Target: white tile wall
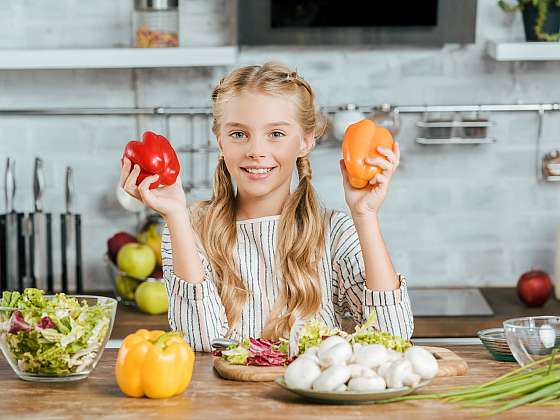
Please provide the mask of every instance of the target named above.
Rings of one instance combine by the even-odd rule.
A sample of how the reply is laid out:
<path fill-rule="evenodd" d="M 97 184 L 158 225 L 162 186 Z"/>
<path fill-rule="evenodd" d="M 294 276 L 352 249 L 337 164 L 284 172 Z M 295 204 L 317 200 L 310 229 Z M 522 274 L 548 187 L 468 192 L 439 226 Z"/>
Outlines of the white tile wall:
<path fill-rule="evenodd" d="M 537 118 L 531 113 L 495 115 L 497 144 L 482 146 L 422 146 L 414 143 L 416 116 L 404 116 L 400 139 L 404 159 L 382 213 L 383 231 L 397 269 L 407 274 L 413 286 L 458 285 L 513 285 L 521 272 L 534 266 L 551 271 L 556 232 L 560 225 L 560 186 L 536 183 L 534 161 Z M 559 63 L 496 63 L 483 54 L 486 39 L 513 40 L 523 39 L 520 17 L 502 14 L 493 0 L 479 0 L 477 43 L 469 46 L 449 45 L 442 48 L 360 48 L 340 47 L 318 48 L 242 48 L 237 65 L 247 65 L 273 59 L 290 64 L 312 83 L 321 105 L 337 105 L 342 103 L 447 104 L 560 102 Z M 19 209 L 31 210 L 31 171 L 33 158 L 39 155 L 45 158 L 47 181 L 47 210 L 55 212 L 62 210 L 64 166 L 75 166 L 78 189 L 78 210 L 84 214 L 84 246 L 88 287 L 92 289 L 106 289 L 110 285 L 101 261 L 106 239 L 118 230 L 133 228 L 136 220 L 115 203 L 114 190 L 118 175 L 118 160 L 125 142 L 136 136 L 136 122 L 130 117 L 0 117 L 0 170 L 7 155 L 15 158 L 18 188 L 16 204 Z M 132 0 L 101 0 L 94 2 L 71 0 L 4 0 L 0 2 L 0 48 L 126 47 L 130 40 Z M 132 70 L 78 71 L 0 71 L 0 107 L 81 106 L 135 106 Z M 207 106 L 212 86 L 228 68 L 164 69 L 138 71 L 138 106 Z M 181 0 L 181 41 L 183 45 L 218 45 L 230 42 L 225 0 Z M 326 206 L 344 208 L 338 165 L 339 148 L 322 145 L 313 154 L 315 184 Z M 543 142 L 547 149 L 560 147 L 560 113 L 545 118 Z M 178 146 L 190 141 L 190 130 L 179 117 L 172 119 L 172 142 Z M 164 126 L 158 119 L 143 119 L 142 127 L 162 130 Z M 196 133 L 195 143 L 207 141 L 202 131 Z M 200 166 L 196 168 L 197 179 L 203 179 Z M 196 191 L 196 197 L 205 196 L 207 191 Z"/>

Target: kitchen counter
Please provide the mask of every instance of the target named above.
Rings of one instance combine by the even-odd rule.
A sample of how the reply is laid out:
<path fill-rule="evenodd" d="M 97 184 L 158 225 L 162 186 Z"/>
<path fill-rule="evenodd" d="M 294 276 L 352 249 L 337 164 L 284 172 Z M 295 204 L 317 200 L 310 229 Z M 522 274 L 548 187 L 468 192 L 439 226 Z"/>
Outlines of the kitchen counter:
<path fill-rule="evenodd" d="M 560 302 L 552 298 L 543 307 L 537 308 L 528 308 L 517 297 L 515 288 L 482 288 L 481 291 L 494 311 L 494 316 L 465 316 L 443 317 L 415 317 L 415 323 L 414 338 L 450 337 L 472 337 L 476 336 L 477 331 L 484 328 L 501 327 L 504 320 L 515 317 L 542 315 L 560 315 Z M 140 328 L 169 330 L 167 315 L 152 316 L 143 314 L 132 308 L 120 305 L 111 339 L 121 339 Z M 344 330 L 353 330 L 353 323 L 349 321 L 343 324 Z"/>
<path fill-rule="evenodd" d="M 87 379 L 72 383 L 32 383 L 18 379 L 4 359 L 0 357 L 0 382 L 2 386 L 2 403 L 0 407 L 0 418 L 102 418 L 150 418 L 229 419 L 288 419 L 360 418 L 413 418 L 418 419 L 468 418 L 479 411 L 461 409 L 454 405 L 432 400 L 402 402 L 385 405 L 324 405 L 308 402 L 272 383 L 254 383 L 227 381 L 219 378 L 212 368 L 212 356 L 208 354 L 197 354 L 191 385 L 183 395 L 164 400 L 157 400 L 129 398 L 120 393 L 114 379 L 114 368 L 117 349 L 106 349 L 96 369 Z M 466 376 L 435 379 L 430 385 L 422 389 L 422 393 L 444 390 L 452 386 L 482 383 L 516 368 L 516 363 L 498 362 L 491 359 L 482 346 L 447 346 L 467 361 L 470 370 Z M 492 418 L 525 419 L 529 416 L 541 418 L 558 418 L 558 407 L 523 407 Z"/>

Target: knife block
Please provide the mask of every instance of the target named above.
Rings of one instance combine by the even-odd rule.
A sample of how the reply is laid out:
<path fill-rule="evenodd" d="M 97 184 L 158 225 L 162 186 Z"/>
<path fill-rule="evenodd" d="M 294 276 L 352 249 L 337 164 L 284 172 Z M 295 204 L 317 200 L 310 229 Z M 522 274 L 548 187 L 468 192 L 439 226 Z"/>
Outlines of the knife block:
<path fill-rule="evenodd" d="M 12 229 L 18 233 L 13 237 L 8 237 L 7 219 L 6 214 L 0 215 L 0 292 L 6 290 L 16 290 L 21 291 L 28 287 L 36 287 L 44 289 L 46 293 L 64 292 L 70 294 L 83 293 L 82 235 L 81 230 L 81 215 L 70 213 L 55 214 L 49 213 L 43 213 L 45 221 L 45 233 L 40 241 L 38 235 L 33 235 L 33 213 L 17 213 L 17 226 Z M 40 254 L 46 256 L 40 264 L 36 255 Z M 59 222 L 59 226 L 54 225 Z"/>

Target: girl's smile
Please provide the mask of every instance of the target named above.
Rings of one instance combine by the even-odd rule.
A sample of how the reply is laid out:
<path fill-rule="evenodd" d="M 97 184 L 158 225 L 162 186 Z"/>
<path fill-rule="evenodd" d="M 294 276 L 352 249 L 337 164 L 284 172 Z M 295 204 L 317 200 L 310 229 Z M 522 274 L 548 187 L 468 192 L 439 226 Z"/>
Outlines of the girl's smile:
<path fill-rule="evenodd" d="M 246 166 L 241 168 L 243 172 L 244 172 L 248 179 L 253 180 L 263 180 L 269 178 L 276 167 L 275 166 L 271 167 L 259 166 Z"/>

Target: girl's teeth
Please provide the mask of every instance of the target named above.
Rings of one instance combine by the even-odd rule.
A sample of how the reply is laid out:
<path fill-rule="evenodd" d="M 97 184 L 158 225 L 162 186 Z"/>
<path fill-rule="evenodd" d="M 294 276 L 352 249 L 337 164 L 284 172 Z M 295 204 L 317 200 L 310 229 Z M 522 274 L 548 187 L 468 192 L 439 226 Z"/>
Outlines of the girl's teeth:
<path fill-rule="evenodd" d="M 247 170 L 249 173 L 258 174 L 270 172 L 271 169 L 269 168 L 256 169 L 252 168 L 248 168 Z"/>

